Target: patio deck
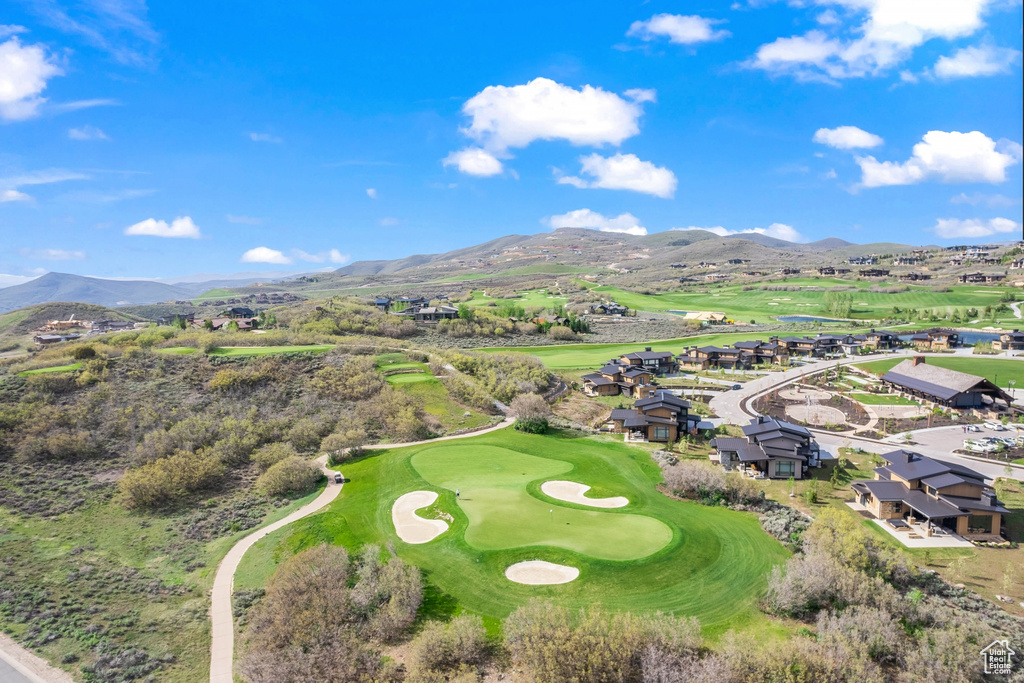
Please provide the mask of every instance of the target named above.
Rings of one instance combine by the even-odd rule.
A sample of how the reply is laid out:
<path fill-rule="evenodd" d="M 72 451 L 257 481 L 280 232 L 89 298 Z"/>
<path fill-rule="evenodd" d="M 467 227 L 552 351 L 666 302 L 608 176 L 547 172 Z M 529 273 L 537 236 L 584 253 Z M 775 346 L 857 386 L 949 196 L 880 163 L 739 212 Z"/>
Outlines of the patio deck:
<path fill-rule="evenodd" d="M 847 506 L 856 511 L 896 539 L 907 548 L 942 548 L 959 547 L 968 548 L 973 547 L 972 543 L 966 539 L 956 534 L 943 529 L 941 535 L 934 535 L 929 538 L 926 534 L 926 525 L 922 523 L 908 524 L 910 530 L 898 531 L 884 521 L 873 517 L 866 507 L 854 501 L 847 501 Z M 920 538 L 910 538 L 912 534 Z"/>

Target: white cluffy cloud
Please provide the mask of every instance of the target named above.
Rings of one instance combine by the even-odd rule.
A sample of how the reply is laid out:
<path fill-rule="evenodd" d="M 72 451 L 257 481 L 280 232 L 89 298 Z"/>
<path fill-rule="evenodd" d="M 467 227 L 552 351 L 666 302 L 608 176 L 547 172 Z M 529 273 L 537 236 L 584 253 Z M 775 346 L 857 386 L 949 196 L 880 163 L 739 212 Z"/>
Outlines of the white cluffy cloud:
<path fill-rule="evenodd" d="M 46 48 L 42 44 L 22 45 L 16 36 L 0 44 L 0 119 L 11 120 L 24 120 L 37 115 L 39 106 L 47 100 L 40 95 L 47 86 L 48 79 L 64 74 L 62 70 L 47 53 Z"/>
<path fill-rule="evenodd" d="M 17 275 L 0 273 L 0 288 L 2 288 L 21 284 L 35 279 L 39 275 L 29 276 Z"/>
<path fill-rule="evenodd" d="M 22 249 L 19 251 L 20 255 L 34 259 L 53 261 L 82 260 L 86 255 L 84 251 L 47 248 L 48 249 Z"/>
<path fill-rule="evenodd" d="M 284 139 L 272 135 L 268 133 L 249 132 L 248 135 L 251 141 L 256 142 L 278 143 L 282 143 Z"/>
<path fill-rule="evenodd" d="M 801 243 L 809 240 L 790 225 L 779 223 L 771 223 L 768 228 L 755 227 L 750 229 L 736 230 L 727 229 L 721 226 L 705 227 L 692 226 L 684 228 L 672 228 L 672 230 L 680 231 L 703 230 L 724 237 L 733 235 L 758 234 L 791 242 Z"/>
<path fill-rule="evenodd" d="M 579 188 L 594 188 L 630 190 L 665 198 L 673 198 L 677 185 L 677 179 L 671 170 L 641 160 L 633 154 L 618 154 L 607 158 L 595 153 L 587 156 L 580 157 L 581 173 L 593 177 L 592 181 L 575 176 L 558 177 L 558 183 L 572 185 Z"/>
<path fill-rule="evenodd" d="M 929 131 L 913 149 L 913 156 L 906 162 L 880 162 L 873 156 L 855 157 L 862 171 L 861 187 L 870 187 L 916 184 L 928 180 L 938 180 L 944 182 L 976 182 L 999 183 L 1006 180 L 1006 169 L 1021 161 L 1021 144 L 1008 140 L 994 141 L 979 131 L 964 133 L 959 132 Z"/>
<path fill-rule="evenodd" d="M 31 201 L 32 197 L 25 193 L 11 189 L 0 190 L 0 203 L 23 201 Z"/>
<path fill-rule="evenodd" d="M 202 237 L 199 226 L 195 225 L 189 216 L 175 218 L 171 223 L 161 220 L 150 218 L 130 226 L 124 230 L 124 235 L 133 235 L 152 236 L 166 238 L 186 238 L 197 239 Z"/>
<path fill-rule="evenodd" d="M 631 89 L 623 96 L 587 85 L 578 90 L 546 78 L 537 78 L 525 84 L 514 86 L 489 86 L 467 101 L 461 109 L 470 119 L 469 125 L 462 128 L 461 132 L 474 141 L 475 145 L 451 153 L 442 161 L 446 166 L 454 164 L 461 172 L 479 176 L 494 176 L 503 171 L 501 159 L 509 157 L 508 149 L 525 147 L 537 140 L 565 140 L 576 146 L 620 145 L 622 141 L 639 133 L 638 121 L 643 112 L 642 103 L 655 100 L 656 93 L 651 90 Z"/>
<path fill-rule="evenodd" d="M 633 235 L 647 235 L 647 229 L 639 224 L 639 219 L 627 212 L 615 217 L 608 217 L 588 209 L 581 209 L 558 215 L 553 215 L 541 221 L 553 228 L 583 228 L 594 229 L 604 232 L 610 232 L 625 233 Z"/>
<path fill-rule="evenodd" d="M 676 15 L 663 13 L 652 16 L 649 20 L 634 22 L 627 32 L 627 36 L 638 37 L 645 41 L 650 41 L 660 37 L 668 37 L 671 43 L 690 45 L 721 40 L 728 37 L 732 34 L 725 30 L 715 30 L 714 26 L 725 21 L 710 19 L 694 15 Z"/>
<path fill-rule="evenodd" d="M 367 196 L 372 199 L 376 199 L 377 197 L 377 190 L 374 188 L 367 188 L 365 191 Z"/>
<path fill-rule="evenodd" d="M 880 137 L 854 126 L 840 126 L 834 129 L 822 128 L 817 130 L 813 137 L 814 142 L 827 145 L 839 149 L 872 148 L 883 144 L 884 140 Z"/>
<path fill-rule="evenodd" d="M 461 173 L 482 177 L 488 177 L 500 174 L 503 170 L 503 163 L 489 152 L 477 147 L 470 147 L 449 154 L 442 162 L 444 166 L 456 166 Z"/>
<path fill-rule="evenodd" d="M 934 72 L 937 77 L 945 79 L 988 76 L 1009 72 L 1011 68 L 1021 57 L 1021 52 L 1017 50 L 986 45 L 962 48 L 949 57 L 945 56 L 940 57 L 934 66 Z"/>
<path fill-rule="evenodd" d="M 978 219 L 938 219 L 936 225 L 931 229 L 940 239 L 974 238 L 987 237 L 999 234 L 1016 233 L 1019 237 L 1022 227 L 1021 223 L 1005 218 L 993 218 L 988 220 Z"/>
<path fill-rule="evenodd" d="M 299 249 L 292 249 L 289 256 L 281 251 L 261 246 L 246 251 L 239 260 L 244 263 L 264 263 L 284 265 L 293 263 L 297 260 L 313 263 L 326 263 L 343 264 L 349 260 L 350 256 L 334 249 L 318 253 L 308 253 Z"/>
<path fill-rule="evenodd" d="M 77 128 L 72 128 L 68 130 L 68 137 L 73 140 L 85 141 L 96 140 L 109 140 L 109 137 L 101 129 L 88 125 Z"/>
<path fill-rule="evenodd" d="M 776 75 L 791 75 L 803 80 L 822 80 L 835 82 L 839 79 L 882 75 L 908 59 L 916 48 L 928 41 L 937 38 L 952 40 L 973 34 L 984 25 L 982 16 L 989 7 L 997 4 L 997 0 L 817 0 L 816 4 L 838 7 L 855 20 L 848 26 L 834 13 L 821 25 L 829 27 L 829 32 L 817 29 L 798 36 L 783 37 L 761 46 L 746 65 L 752 68 L 761 69 Z M 852 39 L 846 37 L 851 34 L 859 36 Z"/>
<path fill-rule="evenodd" d="M 292 260 L 280 251 L 261 246 L 246 251 L 241 258 L 239 262 L 248 263 L 291 264 Z"/>

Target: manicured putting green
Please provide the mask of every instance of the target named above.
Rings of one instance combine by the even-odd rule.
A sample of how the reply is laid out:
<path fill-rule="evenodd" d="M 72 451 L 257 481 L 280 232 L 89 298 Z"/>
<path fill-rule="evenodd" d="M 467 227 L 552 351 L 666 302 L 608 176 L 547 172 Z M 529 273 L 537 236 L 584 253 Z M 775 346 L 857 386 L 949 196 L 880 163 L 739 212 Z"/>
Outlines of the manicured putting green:
<path fill-rule="evenodd" d="M 57 373 L 70 372 L 79 369 L 82 365 L 82 363 L 71 364 L 58 366 L 54 366 L 23 371 L 18 373 L 18 376 L 29 376 L 33 375 Z"/>
<path fill-rule="evenodd" d="M 467 544 L 482 550 L 500 550 L 534 546 L 555 546 L 605 560 L 634 560 L 653 554 L 672 541 L 673 531 L 664 523 L 648 516 L 582 510 L 540 500 L 527 492 L 527 484 L 534 480 L 551 478 L 572 470 L 572 465 L 566 462 L 537 457 L 499 447 L 454 445 L 439 445 L 416 454 L 411 461 L 412 466 L 428 483 L 451 490 L 460 489 L 459 505 L 470 521 L 465 536 Z"/>
<path fill-rule="evenodd" d="M 409 384 L 427 382 L 439 382 L 430 373 L 416 372 L 391 375 L 386 377 L 386 381 L 393 385 Z"/>

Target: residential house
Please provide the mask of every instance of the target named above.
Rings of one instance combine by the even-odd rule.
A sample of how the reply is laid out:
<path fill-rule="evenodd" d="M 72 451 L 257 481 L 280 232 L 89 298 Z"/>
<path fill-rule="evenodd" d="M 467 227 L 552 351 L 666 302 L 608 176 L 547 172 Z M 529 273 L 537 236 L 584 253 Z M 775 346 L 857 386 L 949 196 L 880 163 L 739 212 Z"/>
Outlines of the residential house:
<path fill-rule="evenodd" d="M 679 269 L 683 268 L 686 268 L 686 265 L 681 263 L 673 263 L 668 267 L 673 268 Z"/>
<path fill-rule="evenodd" d="M 757 364 L 773 364 L 784 365 L 788 363 L 788 353 L 784 345 L 779 343 L 777 337 L 771 337 L 767 343 L 761 340 L 741 341 L 733 343 L 733 348 L 742 350 L 752 354 L 752 363 Z"/>
<path fill-rule="evenodd" d="M 431 307 L 417 307 L 412 314 L 414 321 L 420 323 L 433 323 L 440 320 L 453 319 L 458 318 L 458 309 L 454 307 L 445 305 L 440 305 Z"/>
<path fill-rule="evenodd" d="M 704 276 L 706 280 L 715 281 L 722 281 L 727 280 L 732 278 L 732 275 L 724 273 L 709 273 Z"/>
<path fill-rule="evenodd" d="M 744 271 L 743 270 L 742 275 L 747 276 L 764 276 L 766 273 L 763 271 Z"/>
<path fill-rule="evenodd" d="M 903 345 L 897 333 L 888 331 L 871 329 L 868 333 L 864 334 L 863 347 L 880 350 L 900 348 Z"/>
<path fill-rule="evenodd" d="M 925 400 L 938 405 L 952 408 L 965 409 L 995 407 L 996 400 L 1003 400 L 1008 408 L 1012 401 L 1012 397 L 985 378 L 927 364 L 925 356 L 915 356 L 899 363 L 881 377 L 881 381 L 893 390 L 901 394 Z"/>
<path fill-rule="evenodd" d="M 670 442 L 676 441 L 682 433 L 694 433 L 700 420 L 699 416 L 688 413 L 691 403 L 664 390 L 657 390 L 653 395 L 636 401 L 633 409 L 614 409 L 609 419 L 614 433 L 625 433 L 627 441 Z"/>
<path fill-rule="evenodd" d="M 863 277 L 886 277 L 890 275 L 890 271 L 885 269 L 863 269 L 858 271 L 859 275 Z"/>
<path fill-rule="evenodd" d="M 939 461 L 914 452 L 901 449 L 880 455 L 886 464 L 874 469 L 875 479 L 852 482 L 851 487 L 856 495 L 856 501 L 878 520 L 892 520 L 925 521 L 927 528 L 938 527 L 972 540 L 988 540 L 992 537 L 1000 537 L 1002 516 L 1010 513 L 998 500 L 995 492 L 977 471 L 960 465 Z"/>
<path fill-rule="evenodd" d="M 591 307 L 591 312 L 596 314 L 609 315 L 617 315 L 622 316 L 628 313 L 628 307 L 616 303 L 613 301 L 595 305 Z"/>
<path fill-rule="evenodd" d="M 1015 329 L 1010 332 L 1001 333 L 999 339 L 992 341 L 992 348 L 1001 351 L 1020 350 L 1024 350 L 1024 333 Z"/>
<path fill-rule="evenodd" d="M 179 313 L 177 314 L 167 315 L 158 317 L 156 322 L 158 326 L 165 326 L 173 324 L 177 320 L 184 320 L 188 326 L 195 320 L 195 313 Z"/>
<path fill-rule="evenodd" d="M 910 281 L 923 281 L 930 280 L 932 276 L 929 274 L 914 272 L 911 272 L 898 275 L 898 279 L 905 282 Z"/>
<path fill-rule="evenodd" d="M 64 334 L 43 334 L 34 336 L 34 343 L 38 346 L 46 346 L 58 343 L 75 340 L 83 336 L 83 335 L 76 333 L 66 333 Z"/>
<path fill-rule="evenodd" d="M 90 326 L 90 333 L 95 334 L 99 334 L 113 332 L 130 330 L 134 329 L 134 323 L 120 320 L 102 320 L 92 322 Z"/>
<path fill-rule="evenodd" d="M 892 260 L 892 265 L 897 266 L 912 266 L 921 263 L 923 259 L 915 256 L 897 256 Z"/>
<path fill-rule="evenodd" d="M 810 467 L 820 466 L 820 448 L 806 428 L 760 414 L 742 429 L 744 437 L 717 437 L 709 444 L 717 451 L 711 457 L 728 470 L 739 469 L 763 478 L 778 479 L 806 479 Z"/>
<path fill-rule="evenodd" d="M 801 270 L 797 268 L 792 268 L 784 267 L 776 270 L 776 274 L 787 275 L 797 275 L 801 273 Z"/>
<path fill-rule="evenodd" d="M 822 334 L 814 338 L 806 337 L 784 337 L 776 339 L 784 349 L 787 356 L 827 357 L 854 352 L 860 345 L 860 341 L 852 335 L 828 335 Z"/>
<path fill-rule="evenodd" d="M 713 262 L 711 262 L 701 261 L 698 265 L 697 267 L 702 268 L 713 268 L 717 267 L 717 263 Z"/>
<path fill-rule="evenodd" d="M 623 354 L 616 362 L 633 368 L 640 367 L 649 370 L 655 375 L 663 375 L 672 373 L 676 371 L 677 365 L 671 352 L 654 352 L 651 347 L 645 347 L 644 352 L 638 352 Z"/>
<path fill-rule="evenodd" d="M 684 319 L 697 321 L 704 325 L 713 325 L 728 324 L 729 320 L 724 313 L 715 312 L 689 311 L 684 315 Z"/>
<path fill-rule="evenodd" d="M 374 305 L 382 312 L 386 313 L 390 311 L 392 304 L 392 299 L 388 297 L 382 297 L 374 299 Z"/>
<path fill-rule="evenodd" d="M 821 267 L 817 269 L 818 275 L 823 276 L 832 276 L 836 275 L 836 268 L 829 266 L 827 267 Z"/>
<path fill-rule="evenodd" d="M 727 262 L 729 264 L 742 264 L 750 262 L 750 259 L 744 259 L 735 258 L 731 259 L 728 259 Z"/>
<path fill-rule="evenodd" d="M 653 394 L 655 388 L 653 382 L 654 374 L 652 370 L 641 367 L 633 367 L 615 362 L 611 362 L 595 372 L 583 376 L 582 390 L 584 394 L 594 397 L 623 395 L 635 398 L 642 398 Z"/>
<path fill-rule="evenodd" d="M 739 348 L 706 346 L 702 347 L 691 347 L 684 350 L 684 356 L 696 358 L 698 362 L 703 363 L 706 367 L 735 369 L 736 368 L 749 368 L 753 363 L 753 353 Z"/>
<path fill-rule="evenodd" d="M 850 257 L 848 260 L 849 265 L 873 265 L 877 264 L 878 260 L 876 256 L 866 256 L 862 257 Z"/>
<path fill-rule="evenodd" d="M 958 333 L 954 331 L 936 329 L 918 333 L 910 336 L 910 342 L 912 346 L 921 350 L 941 351 L 956 348 L 961 346 L 961 341 Z"/>
<path fill-rule="evenodd" d="M 1013 270 L 1024 269 L 1024 258 L 1020 258 L 1022 259 L 1018 259 L 1011 261 L 1008 265 L 1009 269 Z"/>
<path fill-rule="evenodd" d="M 1005 279 L 1005 275 L 1001 274 L 988 274 L 978 272 L 961 275 L 958 279 L 958 282 L 963 283 L 988 283 L 997 282 Z"/>

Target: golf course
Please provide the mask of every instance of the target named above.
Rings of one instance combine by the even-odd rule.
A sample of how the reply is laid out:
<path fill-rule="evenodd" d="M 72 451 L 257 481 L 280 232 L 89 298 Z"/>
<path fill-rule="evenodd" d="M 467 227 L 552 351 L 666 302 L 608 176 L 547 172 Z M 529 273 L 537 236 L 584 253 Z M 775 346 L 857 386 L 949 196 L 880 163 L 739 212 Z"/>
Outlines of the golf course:
<path fill-rule="evenodd" d="M 399 556 L 422 569 L 428 586 L 426 609 L 449 614 L 466 611 L 491 619 L 502 618 L 533 596 L 576 607 L 600 604 L 612 610 L 660 611 L 698 617 L 709 635 L 768 624 L 755 607 L 771 568 L 787 559 L 789 552 L 762 530 L 755 515 L 671 499 L 656 489 L 661 473 L 647 451 L 603 437 L 584 437 L 565 432 L 537 436 L 506 429 L 468 439 L 375 452 L 341 464 L 346 481 L 344 492 L 326 509 L 270 536 L 251 550 L 239 570 L 240 585 L 255 582 L 294 552 L 326 541 L 354 550 L 366 544 L 393 544 Z M 397 534 L 391 511 L 398 498 L 417 491 L 438 493 L 437 500 L 415 513 L 421 519 L 450 519 L 448 528 L 428 542 L 405 544 Z M 514 564 L 535 561 L 547 562 L 579 570 L 578 578 L 556 585 L 525 585 L 508 580 L 505 573 Z M 550 480 L 568 481 L 592 487 L 586 494 L 597 499 L 620 496 L 629 504 L 611 509 L 546 496 L 540 487 Z"/>

